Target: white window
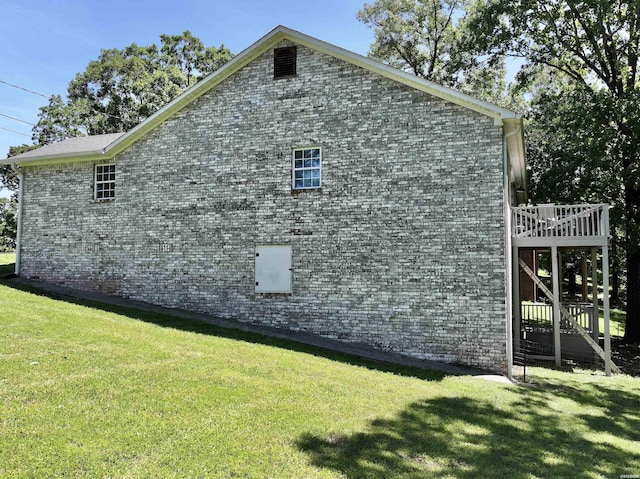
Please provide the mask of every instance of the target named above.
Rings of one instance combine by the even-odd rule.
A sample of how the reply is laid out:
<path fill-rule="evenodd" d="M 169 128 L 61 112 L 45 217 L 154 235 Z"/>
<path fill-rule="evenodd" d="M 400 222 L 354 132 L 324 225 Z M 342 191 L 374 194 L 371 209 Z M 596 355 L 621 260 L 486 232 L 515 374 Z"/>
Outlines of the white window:
<path fill-rule="evenodd" d="M 96 165 L 95 170 L 94 198 L 98 201 L 110 200 L 115 199 L 115 164 L 106 164 L 102 165 Z"/>
<path fill-rule="evenodd" d="M 295 190 L 321 188 L 321 148 L 317 147 L 299 148 L 293 150 L 293 179 L 292 188 Z"/>
<path fill-rule="evenodd" d="M 258 245 L 255 251 L 255 292 L 260 293 L 291 293 L 292 289 L 292 247 L 289 245 Z"/>

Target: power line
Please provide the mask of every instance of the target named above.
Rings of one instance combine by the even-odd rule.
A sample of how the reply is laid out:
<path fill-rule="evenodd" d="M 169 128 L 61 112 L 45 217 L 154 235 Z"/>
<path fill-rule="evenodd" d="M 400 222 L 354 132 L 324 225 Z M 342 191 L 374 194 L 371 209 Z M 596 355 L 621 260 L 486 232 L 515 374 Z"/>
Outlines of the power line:
<path fill-rule="evenodd" d="M 41 93 L 16 85 L 7 82 L 3 80 L 0 80 L 0 83 L 4 84 L 8 86 L 22 90 L 42 97 L 49 99 L 50 97 Z M 106 112 L 97 112 L 100 114 L 116 119 L 123 121 L 127 121 L 123 118 Z M 0 114 L 2 116 L 3 116 L 35 126 L 34 124 L 23 121 L 16 118 L 10 117 L 7 115 Z"/>
<path fill-rule="evenodd" d="M 19 122 L 27 124 L 32 126 L 36 126 L 36 125 L 27 121 L 14 117 L 4 114 L 0 113 L 0 116 L 8 118 Z"/>
<path fill-rule="evenodd" d="M 0 128 L 2 130 L 4 130 L 17 134 L 29 137 L 31 137 L 31 135 L 27 134 L 14 130 L 2 127 L 1 125 Z"/>
<path fill-rule="evenodd" d="M 72 42 L 76 41 L 69 36 L 51 28 L 44 24 L 40 23 L 25 15 L 20 12 L 14 8 L 8 7 L 5 5 L 0 5 L 12 11 L 17 15 L 40 27 L 50 31 L 55 34 Z"/>
<path fill-rule="evenodd" d="M 5 82 L 7 81 L 0 80 L 0 83 L 4 84 L 8 86 L 22 90 L 48 99 L 51 98 L 41 93 L 33 91 L 23 87 Z M 123 121 L 125 121 L 124 118 L 110 114 L 106 112 L 100 112 L 97 114 L 100 114 Z M 0 116 L 4 116 L 30 125 L 35 126 L 34 124 L 15 118 L 7 116 L 9 115 L 0 114 Z"/>
<path fill-rule="evenodd" d="M 38 92 L 33 91 L 23 87 L 6 82 L 7 81 L 0 80 L 0 83 L 4 84 L 11 87 L 25 91 L 45 98 L 49 99 L 49 96 L 43 94 Z"/>

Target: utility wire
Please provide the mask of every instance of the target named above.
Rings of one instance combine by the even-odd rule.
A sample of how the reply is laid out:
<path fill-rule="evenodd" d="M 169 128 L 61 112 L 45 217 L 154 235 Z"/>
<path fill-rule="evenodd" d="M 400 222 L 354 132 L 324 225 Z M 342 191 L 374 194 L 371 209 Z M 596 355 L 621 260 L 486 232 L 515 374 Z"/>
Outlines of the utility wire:
<path fill-rule="evenodd" d="M 49 99 L 49 96 L 43 94 L 38 92 L 33 91 L 23 87 L 6 82 L 7 81 L 0 80 L 0 83 L 4 84 L 8 86 L 22 90 L 42 97 Z"/>
<path fill-rule="evenodd" d="M 19 122 L 27 124 L 32 126 L 36 126 L 36 125 L 27 121 L 14 117 L 1 113 L 0 112 L 0 116 L 8 118 Z"/>
<path fill-rule="evenodd" d="M 45 98 L 49 99 L 50 97 L 38 92 L 33 91 L 23 87 L 17 85 L 11 84 L 3 80 L 0 80 L 0 83 L 4 84 L 8 86 L 22 90 Z M 98 112 L 101 114 L 113 118 L 123 121 L 126 121 L 121 117 L 117 116 L 104 112 Z M 0 114 L 0 116 L 3 116 L 19 121 L 35 126 L 34 124 L 23 121 L 16 118 L 10 117 L 8 115 Z"/>
<path fill-rule="evenodd" d="M 15 88 L 37 95 L 45 98 L 49 99 L 50 97 L 41 93 L 33 91 L 23 87 L 9 83 L 3 80 L 0 80 L 0 83 Z M 110 114 L 106 112 L 100 112 L 97 114 L 101 114 L 118 120 L 125 121 L 125 119 L 121 117 Z M 9 118 L 29 124 L 35 126 L 31 123 L 26 122 L 22 120 L 16 118 L 10 117 Z M 2 116 L 9 117 L 6 115 L 0 114 Z"/>
<path fill-rule="evenodd" d="M 31 135 L 27 134 L 14 130 L 2 127 L 1 125 L 0 128 L 2 130 L 4 130 L 17 134 L 29 137 L 31 137 Z"/>
<path fill-rule="evenodd" d="M 76 41 L 69 36 L 51 28 L 44 24 L 40 23 L 25 15 L 20 12 L 14 8 L 3 5 L 0 4 L 3 7 L 13 11 L 17 15 L 40 27 L 45 29 L 59 36 L 68 40 L 69 41 L 74 42 Z"/>

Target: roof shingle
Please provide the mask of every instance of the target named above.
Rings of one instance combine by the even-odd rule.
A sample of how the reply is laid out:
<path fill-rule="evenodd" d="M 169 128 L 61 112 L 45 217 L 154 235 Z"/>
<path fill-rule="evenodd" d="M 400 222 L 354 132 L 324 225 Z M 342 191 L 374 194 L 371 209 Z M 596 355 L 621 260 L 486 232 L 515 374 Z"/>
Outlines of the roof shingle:
<path fill-rule="evenodd" d="M 108 134 L 71 138 L 47 145 L 37 149 L 12 157 L 9 161 L 16 160 L 21 160 L 47 158 L 66 155 L 73 156 L 80 154 L 89 154 L 101 152 L 101 151 L 125 133 L 112 133 Z"/>

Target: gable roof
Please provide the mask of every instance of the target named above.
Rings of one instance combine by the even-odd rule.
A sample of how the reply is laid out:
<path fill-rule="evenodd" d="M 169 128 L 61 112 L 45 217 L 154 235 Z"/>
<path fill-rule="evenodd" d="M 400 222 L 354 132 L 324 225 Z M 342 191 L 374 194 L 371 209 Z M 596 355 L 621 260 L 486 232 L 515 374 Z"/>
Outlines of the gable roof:
<path fill-rule="evenodd" d="M 196 84 L 125 134 L 112 134 L 117 136 L 107 143 L 107 138 L 88 137 L 60 142 L 60 149 L 53 149 L 54 144 L 13 157 L 3 162 L 18 164 L 48 163 L 58 161 L 73 161 L 112 158 L 143 137 L 166 120 L 283 40 L 288 40 L 342 60 L 432 95 L 490 117 L 503 126 L 505 139 L 508 136 L 516 137 L 507 145 L 512 166 L 512 172 L 518 177 L 515 181 L 521 185 L 527 184 L 524 175 L 524 144 L 521 115 L 509 110 L 394 68 L 367 57 L 357 54 L 283 26 L 279 26 L 237 55 L 231 60 Z M 99 135 L 99 137 L 110 137 L 113 135 Z"/>
<path fill-rule="evenodd" d="M 106 148 L 125 133 L 111 133 L 113 134 L 94 135 L 90 136 L 69 138 L 58 142 L 46 145 L 40 148 L 17 155 L 8 159 L 9 162 L 20 163 L 25 162 L 25 160 L 47 158 L 53 160 L 57 158 L 64 159 L 90 156 L 98 154 L 101 155 Z"/>
<path fill-rule="evenodd" d="M 505 119 L 520 119 L 521 115 L 506 109 L 443 86 L 389 66 L 367 57 L 352 52 L 283 26 L 279 26 L 236 56 L 231 60 L 135 127 L 109 147 L 118 153 L 153 129 L 165 120 L 210 90 L 249 63 L 284 40 L 288 40 L 353 64 L 454 103 L 498 120 Z"/>

